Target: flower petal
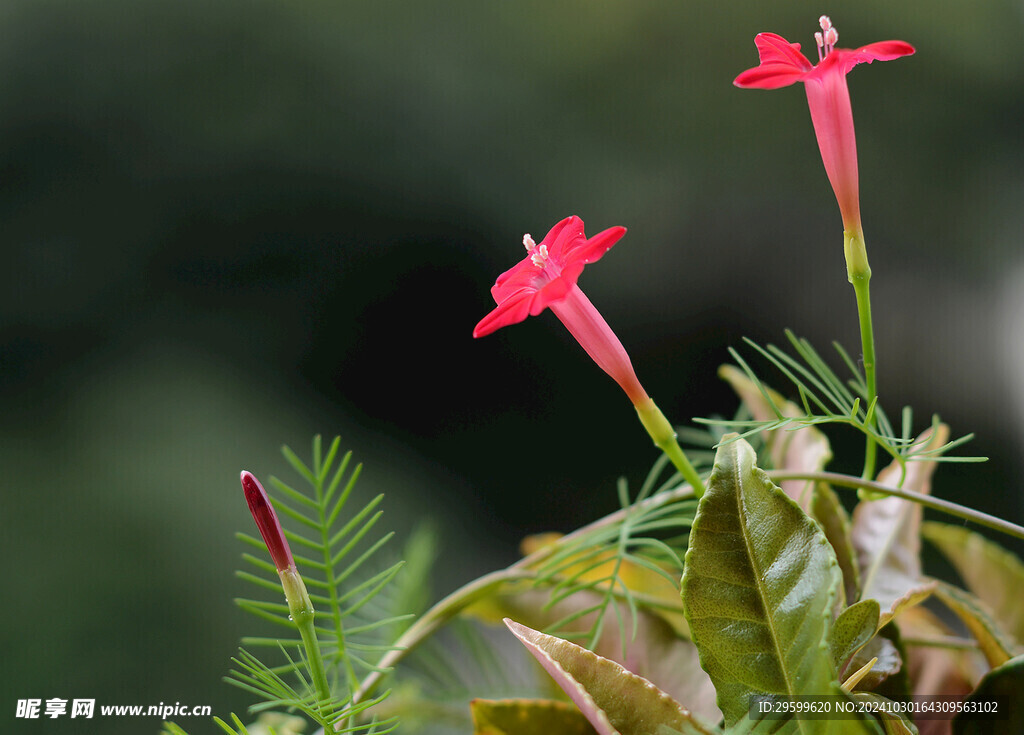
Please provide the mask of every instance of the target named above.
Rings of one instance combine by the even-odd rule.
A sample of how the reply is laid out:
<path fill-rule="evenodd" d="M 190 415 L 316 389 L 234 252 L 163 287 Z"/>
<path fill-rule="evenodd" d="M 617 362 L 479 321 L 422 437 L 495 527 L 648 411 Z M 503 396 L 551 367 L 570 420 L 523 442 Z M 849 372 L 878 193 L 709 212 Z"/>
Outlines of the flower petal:
<path fill-rule="evenodd" d="M 585 265 L 600 259 L 627 231 L 622 227 L 613 227 L 599 233 L 588 240 L 585 235 L 583 220 L 574 215 L 557 223 L 536 247 L 544 247 L 547 252 L 546 263 L 539 266 L 534 263 L 535 250 L 518 263 L 500 275 L 490 290 L 497 305 L 474 329 L 474 337 L 486 336 L 500 328 L 525 320 L 527 316 L 539 314 L 551 305 L 564 299 L 576 285 L 577 280 Z"/>
<path fill-rule="evenodd" d="M 801 45 L 797 43 L 791 43 L 781 36 L 777 34 L 765 32 L 757 34 L 754 41 L 759 54 L 760 65 L 773 64 L 784 64 L 803 71 L 809 71 L 812 67 L 811 63 L 800 51 Z"/>
<path fill-rule="evenodd" d="M 735 78 L 734 85 L 741 88 L 775 89 L 787 86 L 804 79 L 807 72 L 795 69 L 789 64 L 768 64 L 746 70 Z"/>
<path fill-rule="evenodd" d="M 503 327 L 524 321 L 531 313 L 531 306 L 537 291 L 531 288 L 523 288 L 504 299 L 476 325 L 472 334 L 476 338 L 486 336 Z"/>
<path fill-rule="evenodd" d="M 572 215 L 556 225 L 548 234 L 538 246 L 542 244 L 546 245 L 551 259 L 556 263 L 561 263 L 565 257 L 585 241 L 584 224 L 581 218 Z"/>
<path fill-rule="evenodd" d="M 596 262 L 622 238 L 626 232 L 626 227 L 616 226 L 598 233 L 576 247 L 567 258 L 566 267 L 569 261 L 578 262 L 582 265 Z"/>
<path fill-rule="evenodd" d="M 499 304 L 513 294 L 521 289 L 531 287 L 536 290 L 538 280 L 542 278 L 542 269 L 539 268 L 527 257 L 500 275 L 491 289 L 491 293 L 496 303 Z"/>
<path fill-rule="evenodd" d="M 916 50 L 912 45 L 903 41 L 895 40 L 886 41 L 869 44 L 856 49 L 854 53 L 872 57 L 873 59 L 884 61 L 893 60 L 900 57 L 914 54 Z M 864 58 L 865 61 L 871 61 L 867 58 Z"/>
<path fill-rule="evenodd" d="M 582 232 L 582 222 L 579 217 L 574 215 L 565 218 L 554 225 L 545 236 L 539 244 L 546 244 L 550 250 L 555 240 L 561 232 L 566 227 L 575 220 L 578 221 L 579 228 Z"/>
<path fill-rule="evenodd" d="M 915 53 L 915 48 L 906 42 L 896 40 L 872 43 L 854 50 L 842 49 L 835 49 L 819 66 L 819 70 L 829 65 L 838 65 L 843 74 L 849 73 L 852 68 L 861 63 L 870 63 L 876 60 L 883 61 L 892 60 Z"/>
<path fill-rule="evenodd" d="M 775 33 L 760 33 L 755 38 L 755 44 L 758 50 L 760 63 L 758 67 L 749 69 L 740 74 L 734 81 L 734 85 L 745 88 L 773 89 L 787 86 L 803 79 L 804 75 L 815 68 L 799 50 L 800 44 L 790 42 Z"/>
<path fill-rule="evenodd" d="M 530 309 L 530 315 L 536 316 L 553 303 L 561 300 L 576 285 L 576 281 L 583 268 L 581 263 L 578 268 L 572 267 L 565 269 L 561 275 L 553 279 L 538 290 Z"/>

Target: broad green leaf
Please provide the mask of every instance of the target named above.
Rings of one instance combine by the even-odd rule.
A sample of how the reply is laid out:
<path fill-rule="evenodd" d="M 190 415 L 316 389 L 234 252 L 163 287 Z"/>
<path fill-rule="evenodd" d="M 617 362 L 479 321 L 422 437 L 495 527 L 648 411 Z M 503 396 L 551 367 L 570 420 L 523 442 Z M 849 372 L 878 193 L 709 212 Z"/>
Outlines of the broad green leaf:
<path fill-rule="evenodd" d="M 1018 656 L 991 671 L 983 677 L 977 688 L 964 702 L 982 708 L 989 708 L 994 701 L 998 707 L 995 717 L 961 714 L 953 719 L 953 735 L 1005 735 L 1011 733 L 1024 733 L 1024 708 L 1020 703 L 1021 692 L 1024 692 L 1024 656 Z"/>
<path fill-rule="evenodd" d="M 939 582 L 934 593 L 945 605 L 955 612 L 978 642 L 982 652 L 991 667 L 1000 666 L 1012 657 L 1015 652 L 1015 645 L 999 627 L 982 602 L 967 592 L 947 583 Z"/>
<path fill-rule="evenodd" d="M 877 599 L 882 611 L 882 623 L 888 622 L 900 608 L 915 604 L 926 597 L 929 591 L 922 581 L 920 558 L 920 532 L 922 509 L 917 503 L 892 496 L 874 500 L 861 500 L 854 512 L 850 538 L 856 551 L 861 575 L 862 599 Z M 924 494 L 930 493 L 930 481 L 937 463 L 931 460 L 908 461 L 902 488 Z M 949 433 L 948 426 L 940 423 L 934 431 L 930 429 L 921 439 L 926 449 L 939 448 L 946 443 Z M 903 469 L 895 462 L 879 473 L 878 482 L 894 487 L 898 485 Z"/>
<path fill-rule="evenodd" d="M 841 672 L 846 661 L 865 645 L 874 635 L 877 629 L 880 611 L 876 600 L 863 600 L 846 609 L 834 622 L 831 634 L 831 648 L 833 668 Z"/>
<path fill-rule="evenodd" d="M 1024 588 L 1024 563 L 1014 554 L 982 536 L 963 527 L 934 522 L 925 522 L 922 529 L 923 536 L 940 550 L 954 567 L 970 591 L 989 606 L 996 621 L 1021 644 L 1024 644 L 1024 607 L 1021 603 L 1021 592 Z"/>
<path fill-rule="evenodd" d="M 820 430 L 811 426 L 797 429 L 776 429 L 763 432 L 774 468 L 800 472 L 814 472 L 822 470 L 833 456 L 828 439 Z M 719 376 L 728 382 L 757 421 L 770 421 L 781 417 L 795 417 L 807 415 L 805 411 L 773 390 L 764 386 L 764 393 L 742 370 L 730 365 L 724 365 L 719 368 Z M 781 488 L 806 511 L 811 507 L 813 484 L 802 480 L 782 481 Z"/>
<path fill-rule="evenodd" d="M 882 725 L 885 735 L 918 735 L 918 729 L 911 720 L 900 714 L 892 714 L 890 709 L 881 706 L 877 711 L 881 712 L 878 717 Z M 854 700 L 876 704 L 881 704 L 887 701 L 884 697 L 868 692 L 855 692 L 851 694 Z"/>
<path fill-rule="evenodd" d="M 827 483 L 816 483 L 812 504 L 811 513 L 821 526 L 826 537 L 832 546 L 843 575 L 843 585 L 841 589 L 845 594 L 845 604 L 851 604 L 860 598 L 860 576 L 855 553 L 851 539 L 850 518 L 835 493 Z"/>
<path fill-rule="evenodd" d="M 495 700 L 475 699 L 470 702 L 474 735 L 596 735 L 596 731 L 576 706 L 563 701 L 519 699 Z"/>
<path fill-rule="evenodd" d="M 755 465 L 755 452 L 744 440 L 720 445 L 706 494 L 701 499 L 690 536 L 682 587 L 684 607 L 703 667 L 714 682 L 727 726 L 746 716 L 752 694 L 818 695 L 838 692 L 829 644 L 832 608 L 842 579 L 836 558 L 820 528 Z"/>
<path fill-rule="evenodd" d="M 540 632 L 506 619 L 505 623 L 579 708 L 600 735 L 645 735 L 658 732 L 659 728 L 701 727 L 688 710 L 648 681 L 630 672 L 618 664 L 572 643 Z"/>

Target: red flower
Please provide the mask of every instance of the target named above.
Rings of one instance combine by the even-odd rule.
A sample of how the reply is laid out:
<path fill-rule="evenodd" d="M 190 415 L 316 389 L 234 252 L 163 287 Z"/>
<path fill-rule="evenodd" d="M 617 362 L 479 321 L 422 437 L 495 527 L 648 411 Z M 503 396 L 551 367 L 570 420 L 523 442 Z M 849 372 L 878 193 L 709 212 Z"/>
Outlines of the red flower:
<path fill-rule="evenodd" d="M 627 231 L 622 227 L 613 227 L 587 239 L 584 232 L 584 222 L 578 217 L 572 216 L 556 224 L 538 245 L 528 233 L 522 240 L 528 254 L 522 261 L 498 277 L 491 291 L 497 306 L 476 325 L 473 337 L 484 337 L 502 327 L 517 323 L 550 308 L 596 363 L 620 385 L 635 405 L 650 400 L 637 379 L 626 351 L 605 320 L 575 283 L 586 265 L 600 259 Z"/>
<path fill-rule="evenodd" d="M 747 88 L 774 89 L 804 81 L 813 124 L 826 171 L 839 203 L 845 231 L 861 234 L 856 147 L 852 111 L 845 77 L 857 64 L 891 60 L 916 52 L 912 46 L 902 41 L 885 41 L 866 45 L 854 50 L 834 48 L 838 33 L 827 16 L 820 16 L 822 32 L 814 34 L 818 47 L 819 64 L 813 65 L 799 50 L 801 44 L 791 43 L 774 33 L 761 33 L 754 37 L 760 60 L 759 66 L 743 72 L 734 81 L 735 86 Z"/>
<path fill-rule="evenodd" d="M 258 480 L 249 471 L 242 471 L 240 479 L 249 508 L 276 567 L 279 572 L 295 568 L 294 560 L 280 523 L 266 492 Z"/>

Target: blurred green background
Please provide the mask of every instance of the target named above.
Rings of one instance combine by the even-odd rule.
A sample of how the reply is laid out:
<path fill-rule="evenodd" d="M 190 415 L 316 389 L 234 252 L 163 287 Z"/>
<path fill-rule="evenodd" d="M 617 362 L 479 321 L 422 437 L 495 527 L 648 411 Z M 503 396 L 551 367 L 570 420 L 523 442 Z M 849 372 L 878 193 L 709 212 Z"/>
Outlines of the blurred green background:
<path fill-rule="evenodd" d="M 312 434 L 339 435 L 366 465 L 360 490 L 387 493 L 385 523 L 402 531 L 429 514 L 445 534 L 437 593 L 513 559 L 523 533 L 573 528 L 614 508 L 617 476 L 639 482 L 656 456 L 627 402 L 549 314 L 476 342 L 471 328 L 492 307 L 488 287 L 521 256 L 521 238 L 578 213 L 592 233 L 620 223 L 630 232 L 580 283 L 626 344 L 644 386 L 675 422 L 736 408 L 714 371 L 743 336 L 779 343 L 787 326 L 825 350 L 833 338 L 858 348 L 856 315 L 842 257 L 840 218 L 817 152 L 802 90 L 740 91 L 730 81 L 757 60 L 752 37 L 769 29 L 812 48 L 817 16 L 829 12 L 846 47 L 897 37 L 917 46 L 915 57 L 858 68 L 849 76 L 859 142 L 864 221 L 872 267 L 882 400 L 893 414 L 906 402 L 916 407 L 919 431 L 935 410 L 959 433 L 978 432 L 968 451 L 993 457 L 987 465 L 943 468 L 935 492 L 1020 522 L 1024 517 L 1024 257 L 1024 137 L 1024 6 L 1019 2 L 810 2 L 411 0 L 270 2 L 4 0 L 0 5 L 0 373 L 1 550 L 9 574 L 0 615 L 4 732 L 158 732 L 155 719 L 15 721 L 17 698 L 89 697 L 101 704 L 209 703 L 222 717 L 249 699 L 219 680 L 250 622 L 232 605 L 240 546 L 232 535 L 251 526 L 237 480 L 239 469 L 287 477 L 281 443 L 306 456 Z M 214 732 L 212 725 L 181 721 L 192 733 Z"/>

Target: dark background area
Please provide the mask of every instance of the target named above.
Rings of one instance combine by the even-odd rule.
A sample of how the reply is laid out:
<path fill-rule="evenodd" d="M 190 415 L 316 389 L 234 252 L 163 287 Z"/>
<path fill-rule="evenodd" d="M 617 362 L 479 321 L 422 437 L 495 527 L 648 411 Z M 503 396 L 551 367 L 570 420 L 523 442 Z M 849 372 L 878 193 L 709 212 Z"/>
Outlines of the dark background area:
<path fill-rule="evenodd" d="M 221 717 L 249 700 L 219 680 L 250 621 L 235 609 L 238 530 L 252 531 L 237 479 L 239 469 L 289 476 L 278 447 L 286 442 L 305 458 L 312 434 L 337 435 L 366 463 L 360 491 L 387 493 L 385 522 L 403 532 L 429 514 L 445 536 L 437 593 L 514 559 L 519 537 L 540 530 L 567 530 L 614 509 L 617 476 L 638 484 L 657 455 L 628 402 L 549 313 L 476 341 L 471 328 L 493 306 L 487 288 L 521 256 L 524 231 L 539 239 L 559 218 L 578 213 L 591 233 L 619 224 L 630 231 L 579 283 L 625 342 L 643 385 L 673 421 L 735 410 L 736 402 L 714 372 L 743 337 L 779 343 L 787 326 L 825 350 L 834 338 L 856 353 L 859 338 L 852 290 L 846 281 L 840 217 L 818 155 L 802 89 L 738 91 L 731 79 L 757 61 L 753 35 L 771 29 L 812 50 L 818 14 L 830 13 L 845 48 L 897 37 L 918 47 L 914 57 L 859 67 L 849 77 L 858 135 L 864 222 L 872 268 L 882 400 L 892 415 L 911 403 L 921 431 L 936 411 L 990 463 L 942 468 L 935 493 L 1020 522 L 1024 519 L 1024 356 L 1022 231 L 1024 74 L 1021 3 L 753 2 L 408 2 L 176 2 L 9 0 L 0 6 L 0 547 L 8 572 L 1 617 L 5 732 L 73 732 L 76 722 L 13 720 L 17 698 L 89 697 L 101 704 L 210 703 Z M 94 720 L 91 732 L 158 732 L 156 720 Z M 836 446 L 860 450 L 860 439 L 839 433 Z M 191 733 L 213 732 L 213 725 L 182 722 Z"/>

